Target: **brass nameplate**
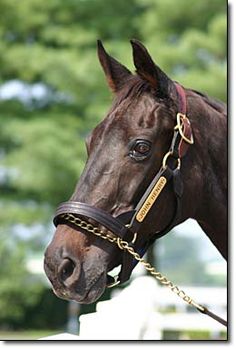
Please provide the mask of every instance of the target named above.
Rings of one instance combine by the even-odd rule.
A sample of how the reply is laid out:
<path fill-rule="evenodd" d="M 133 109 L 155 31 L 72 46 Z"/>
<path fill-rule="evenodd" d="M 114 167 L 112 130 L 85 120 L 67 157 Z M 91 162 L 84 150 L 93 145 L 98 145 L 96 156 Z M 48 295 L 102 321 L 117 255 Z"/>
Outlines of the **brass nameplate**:
<path fill-rule="evenodd" d="M 139 222 L 142 222 L 151 208 L 157 198 L 161 192 L 165 185 L 167 181 L 165 177 L 161 176 L 159 179 L 152 190 L 148 197 L 138 212 L 136 216 L 136 220 Z"/>

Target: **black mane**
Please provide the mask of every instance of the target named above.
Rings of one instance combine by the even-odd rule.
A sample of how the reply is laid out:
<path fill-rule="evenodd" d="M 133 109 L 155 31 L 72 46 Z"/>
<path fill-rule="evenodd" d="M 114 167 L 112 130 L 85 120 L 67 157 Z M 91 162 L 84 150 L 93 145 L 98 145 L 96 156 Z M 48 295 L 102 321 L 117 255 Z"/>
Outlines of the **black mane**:
<path fill-rule="evenodd" d="M 214 109 L 221 113 L 226 114 L 227 112 L 226 108 L 226 104 L 219 100 L 208 96 L 207 94 L 204 94 L 200 92 L 193 89 L 191 89 L 191 91 L 197 94 L 202 97 L 205 103 L 206 103 Z"/>

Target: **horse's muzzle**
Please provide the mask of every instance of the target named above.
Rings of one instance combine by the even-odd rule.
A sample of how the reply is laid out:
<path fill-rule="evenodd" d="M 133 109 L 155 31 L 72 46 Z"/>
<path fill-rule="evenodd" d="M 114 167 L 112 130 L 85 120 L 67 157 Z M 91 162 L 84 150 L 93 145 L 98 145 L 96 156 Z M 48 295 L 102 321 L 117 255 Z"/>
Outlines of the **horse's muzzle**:
<path fill-rule="evenodd" d="M 72 228 L 61 226 L 58 229 L 58 234 L 56 237 L 50 244 L 45 252 L 44 265 L 45 272 L 53 287 L 53 291 L 58 297 L 69 300 L 74 300 L 80 303 L 91 303 L 97 300 L 103 293 L 107 285 L 107 269 L 105 260 L 106 256 L 103 251 L 95 247 L 88 250 L 89 251 L 84 254 L 82 259 L 77 250 L 71 245 L 65 247 L 61 247 L 62 242 L 60 236 L 64 232 Z"/>

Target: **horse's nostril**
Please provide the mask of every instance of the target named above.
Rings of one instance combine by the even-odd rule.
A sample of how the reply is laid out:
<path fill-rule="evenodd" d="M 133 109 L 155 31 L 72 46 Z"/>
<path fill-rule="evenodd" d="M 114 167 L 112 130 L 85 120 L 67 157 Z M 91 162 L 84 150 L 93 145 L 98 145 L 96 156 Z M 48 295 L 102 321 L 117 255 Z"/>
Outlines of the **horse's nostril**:
<path fill-rule="evenodd" d="M 75 268 L 75 264 L 74 263 L 71 259 L 67 258 L 65 258 L 59 267 L 58 272 L 59 275 L 62 282 L 64 283 L 73 273 Z"/>

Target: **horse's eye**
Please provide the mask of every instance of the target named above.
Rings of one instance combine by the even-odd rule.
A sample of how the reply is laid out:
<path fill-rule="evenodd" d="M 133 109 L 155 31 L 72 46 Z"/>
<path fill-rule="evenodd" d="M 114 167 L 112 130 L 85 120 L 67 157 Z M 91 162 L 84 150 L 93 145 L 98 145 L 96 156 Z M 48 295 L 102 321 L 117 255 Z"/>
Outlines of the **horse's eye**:
<path fill-rule="evenodd" d="M 142 142 L 138 143 L 135 147 L 135 151 L 137 151 L 139 153 L 144 155 L 148 153 L 150 149 L 150 145 L 145 142 Z"/>
<path fill-rule="evenodd" d="M 131 146 L 131 148 L 129 154 L 130 157 L 136 159 L 134 160 L 140 161 L 146 159 L 147 157 L 150 153 L 151 148 L 151 144 L 149 141 L 145 140 L 136 140 Z"/>

